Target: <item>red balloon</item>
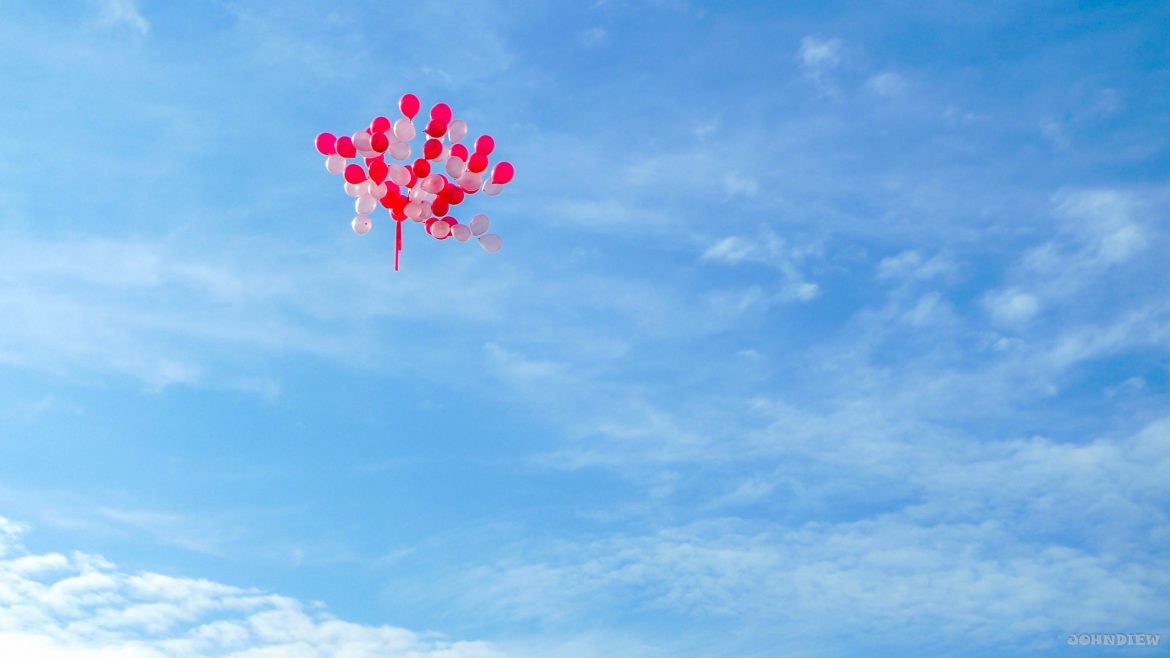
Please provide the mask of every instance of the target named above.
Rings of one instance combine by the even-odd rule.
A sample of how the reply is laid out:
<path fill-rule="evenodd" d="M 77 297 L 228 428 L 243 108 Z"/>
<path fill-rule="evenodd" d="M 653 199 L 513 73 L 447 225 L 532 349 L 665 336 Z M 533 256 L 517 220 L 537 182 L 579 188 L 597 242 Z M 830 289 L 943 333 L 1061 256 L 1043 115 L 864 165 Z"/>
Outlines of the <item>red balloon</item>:
<path fill-rule="evenodd" d="M 384 155 L 378 155 L 376 156 L 363 158 L 367 167 L 372 163 L 376 161 L 384 161 Z"/>
<path fill-rule="evenodd" d="M 356 185 L 366 180 L 367 177 L 365 171 L 360 164 L 349 164 L 344 171 L 344 176 L 347 182 Z"/>
<path fill-rule="evenodd" d="M 448 126 L 446 122 L 437 119 L 433 119 L 426 124 L 425 133 L 430 136 L 436 138 L 442 137 L 447 131 Z"/>
<path fill-rule="evenodd" d="M 479 173 L 485 171 L 489 163 L 487 156 L 482 153 L 477 152 L 472 154 L 468 162 L 468 170 L 474 173 Z"/>
<path fill-rule="evenodd" d="M 453 157 L 458 157 L 465 162 L 468 160 L 468 152 L 466 146 L 462 144 L 454 144 L 451 148 L 450 155 Z"/>
<path fill-rule="evenodd" d="M 440 195 L 432 203 L 432 212 L 437 215 L 442 215 L 447 213 L 449 209 L 449 201 Z"/>
<path fill-rule="evenodd" d="M 346 136 L 342 136 L 337 138 L 335 145 L 336 153 L 344 158 L 352 158 L 356 156 L 356 149 L 350 137 Z"/>
<path fill-rule="evenodd" d="M 400 222 L 408 219 L 403 210 L 395 208 L 391 212 L 391 217 L 395 220 Z"/>
<path fill-rule="evenodd" d="M 492 183 L 505 184 L 511 181 L 514 175 L 514 169 L 512 165 L 506 161 L 497 163 L 493 168 L 490 179 Z"/>
<path fill-rule="evenodd" d="M 441 155 L 443 148 L 442 143 L 437 139 L 432 138 L 427 140 L 424 144 L 423 152 L 425 159 L 430 160 L 436 159 Z"/>
<path fill-rule="evenodd" d="M 449 226 L 453 227 L 459 223 L 458 220 L 451 216 L 445 216 L 440 220 L 446 222 Z"/>
<path fill-rule="evenodd" d="M 323 155 L 331 155 L 336 153 L 336 144 L 337 138 L 331 133 L 326 132 L 318 135 L 315 142 L 317 150 Z"/>
<path fill-rule="evenodd" d="M 375 160 L 369 164 L 369 178 L 379 185 L 385 181 L 388 171 L 388 167 L 383 160 Z"/>
<path fill-rule="evenodd" d="M 456 185 L 451 185 L 445 189 L 443 193 L 450 205 L 458 205 L 464 200 L 465 194 L 464 190 L 460 187 Z"/>
<path fill-rule="evenodd" d="M 414 162 L 413 167 L 414 174 L 419 178 L 424 178 L 430 174 L 430 164 L 426 159 L 419 158 Z"/>
<path fill-rule="evenodd" d="M 431 108 L 430 115 L 431 120 L 437 120 L 444 124 L 446 124 L 450 122 L 452 118 L 452 110 L 446 103 L 438 103 Z"/>
<path fill-rule="evenodd" d="M 413 119 L 417 114 L 421 105 L 419 99 L 414 95 L 409 93 L 402 96 L 399 102 L 399 108 L 402 114 L 409 119 Z"/>
<path fill-rule="evenodd" d="M 375 132 L 371 138 L 371 146 L 374 151 L 381 153 L 385 152 L 389 147 L 389 138 L 385 133 L 379 132 Z"/>
<path fill-rule="evenodd" d="M 476 139 L 475 146 L 475 152 L 484 154 L 485 155 L 489 155 L 494 149 L 495 143 L 493 138 L 488 135 L 482 135 Z"/>
<path fill-rule="evenodd" d="M 410 180 L 408 182 L 405 187 L 411 188 L 415 186 L 419 179 L 415 172 L 413 167 L 408 167 L 407 170 L 410 176 Z"/>
<path fill-rule="evenodd" d="M 386 133 L 391 127 L 391 123 L 389 119 L 383 116 L 377 116 L 371 123 L 370 130 L 374 133 Z"/>

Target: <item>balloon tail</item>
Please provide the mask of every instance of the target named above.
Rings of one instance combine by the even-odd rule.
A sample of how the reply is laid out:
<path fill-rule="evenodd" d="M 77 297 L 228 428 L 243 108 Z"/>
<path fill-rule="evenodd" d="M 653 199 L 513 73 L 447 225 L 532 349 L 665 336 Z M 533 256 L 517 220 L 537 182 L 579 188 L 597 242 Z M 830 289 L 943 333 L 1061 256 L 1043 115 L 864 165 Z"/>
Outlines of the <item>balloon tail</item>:
<path fill-rule="evenodd" d="M 396 227 L 396 234 L 395 255 L 394 268 L 397 272 L 399 268 L 399 252 L 401 251 L 402 237 L 402 221 L 395 221 Z"/>

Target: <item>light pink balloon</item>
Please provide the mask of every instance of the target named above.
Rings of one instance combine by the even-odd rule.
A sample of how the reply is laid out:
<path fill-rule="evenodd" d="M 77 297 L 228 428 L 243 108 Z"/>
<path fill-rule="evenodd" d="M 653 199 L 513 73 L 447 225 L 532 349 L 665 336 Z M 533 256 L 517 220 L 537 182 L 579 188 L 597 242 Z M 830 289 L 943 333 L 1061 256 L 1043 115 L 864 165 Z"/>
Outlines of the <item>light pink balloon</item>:
<path fill-rule="evenodd" d="M 449 123 L 447 135 L 451 143 L 458 143 L 467 135 L 468 127 L 465 121 L 460 119 L 455 119 Z"/>
<path fill-rule="evenodd" d="M 395 160 L 404 161 L 409 159 L 411 155 L 411 149 L 408 143 L 403 142 L 399 142 L 391 145 L 388 150 L 389 155 Z"/>
<path fill-rule="evenodd" d="M 347 195 L 355 198 L 360 196 L 360 185 L 347 182 L 344 185 L 344 190 Z"/>
<path fill-rule="evenodd" d="M 431 174 L 424 179 L 422 187 L 425 191 L 431 194 L 436 194 L 444 189 L 446 184 L 446 179 L 440 174 Z"/>
<path fill-rule="evenodd" d="M 445 162 L 445 169 L 449 176 L 454 179 L 457 179 L 462 176 L 466 169 L 466 163 L 460 158 L 456 156 L 452 156 Z"/>
<path fill-rule="evenodd" d="M 503 185 L 489 181 L 483 184 L 482 191 L 489 196 L 496 196 L 502 191 Z"/>
<path fill-rule="evenodd" d="M 435 238 L 440 239 L 446 238 L 451 232 L 451 226 L 443 221 L 436 221 L 431 228 L 431 233 Z"/>
<path fill-rule="evenodd" d="M 325 159 L 325 167 L 329 173 L 336 174 L 340 174 L 344 170 L 346 163 L 346 159 L 341 156 L 336 154 L 332 154 Z"/>
<path fill-rule="evenodd" d="M 388 187 L 385 183 L 381 183 L 383 184 L 372 185 L 370 189 L 370 195 L 375 199 L 383 199 L 388 192 Z"/>
<path fill-rule="evenodd" d="M 404 213 L 412 220 L 418 222 L 422 216 L 422 210 L 419 202 L 411 201 L 405 205 Z"/>
<path fill-rule="evenodd" d="M 351 223 L 351 226 L 354 232 L 359 235 L 365 235 L 372 229 L 372 223 L 370 219 L 362 214 L 354 217 Z"/>
<path fill-rule="evenodd" d="M 373 211 L 377 205 L 377 201 L 373 198 L 369 196 L 360 196 L 355 201 L 355 211 L 361 215 L 365 215 Z"/>
<path fill-rule="evenodd" d="M 408 142 L 416 136 L 416 132 L 415 128 L 410 120 L 403 118 L 399 118 L 394 124 L 393 129 L 393 133 L 396 138 L 403 142 Z"/>
<path fill-rule="evenodd" d="M 467 171 L 457 181 L 460 186 L 467 192 L 473 192 L 478 190 L 482 183 L 482 175 L 478 173 Z"/>
<path fill-rule="evenodd" d="M 363 131 L 361 132 L 355 132 L 352 137 L 352 140 L 355 148 L 360 152 L 373 152 L 371 140 L 371 135 Z"/>
<path fill-rule="evenodd" d="M 502 247 L 502 239 L 497 234 L 486 234 L 478 238 L 480 244 L 486 252 L 493 253 L 498 252 Z"/>
<path fill-rule="evenodd" d="M 470 222 L 470 230 L 473 235 L 478 236 L 482 235 L 488 230 L 490 223 L 489 217 L 481 213 L 473 216 Z"/>
<path fill-rule="evenodd" d="M 466 225 L 462 224 L 458 224 L 451 228 L 454 239 L 460 242 L 465 242 L 469 240 L 471 236 L 471 229 Z"/>
<path fill-rule="evenodd" d="M 390 164 L 388 171 L 388 178 L 395 184 L 401 186 L 407 185 L 411 179 L 411 175 L 405 166 L 398 164 Z"/>

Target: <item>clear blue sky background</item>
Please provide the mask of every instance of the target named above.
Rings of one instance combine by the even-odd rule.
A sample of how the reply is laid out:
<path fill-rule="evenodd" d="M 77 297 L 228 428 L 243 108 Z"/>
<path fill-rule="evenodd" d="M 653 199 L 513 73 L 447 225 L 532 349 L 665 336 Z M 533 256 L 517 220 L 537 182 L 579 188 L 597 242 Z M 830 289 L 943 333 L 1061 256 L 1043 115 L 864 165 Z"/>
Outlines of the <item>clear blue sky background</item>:
<path fill-rule="evenodd" d="M 0 655 L 33 656 L 222 656 L 637 657 L 1169 655 L 1170 608 L 1170 10 L 1165 3 L 711 3 L 682 0 L 241 3 L 98 0 L 55 3 L 0 2 Z M 408 231 L 402 272 L 391 272 L 393 231 L 381 213 L 365 238 L 351 233 L 352 204 L 311 146 L 315 133 L 357 131 L 408 91 L 450 104 L 476 135 L 487 129 L 519 173 L 501 197 L 471 199 L 463 212 L 487 211 L 506 245 L 499 255 Z M 1066 646 L 1073 632 L 1162 632 L 1162 648 L 1115 651 Z"/>

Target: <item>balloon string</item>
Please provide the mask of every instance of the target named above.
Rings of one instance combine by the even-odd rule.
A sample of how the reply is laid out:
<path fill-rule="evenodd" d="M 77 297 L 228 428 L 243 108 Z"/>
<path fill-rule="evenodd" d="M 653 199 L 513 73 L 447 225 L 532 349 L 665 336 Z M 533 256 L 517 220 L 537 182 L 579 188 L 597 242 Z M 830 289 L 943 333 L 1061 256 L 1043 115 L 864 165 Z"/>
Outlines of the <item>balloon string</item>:
<path fill-rule="evenodd" d="M 402 237 L 402 221 L 395 221 L 396 227 L 395 263 L 394 271 L 398 271 L 399 267 L 399 252 L 401 251 Z"/>

